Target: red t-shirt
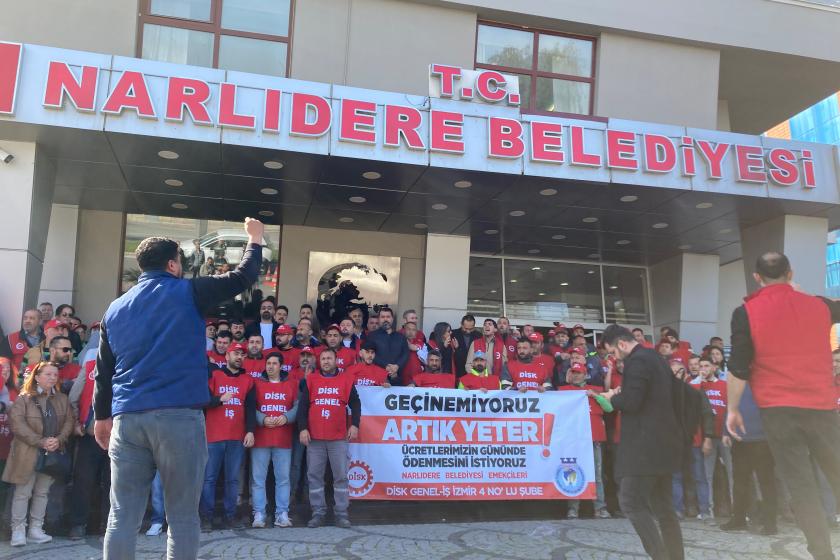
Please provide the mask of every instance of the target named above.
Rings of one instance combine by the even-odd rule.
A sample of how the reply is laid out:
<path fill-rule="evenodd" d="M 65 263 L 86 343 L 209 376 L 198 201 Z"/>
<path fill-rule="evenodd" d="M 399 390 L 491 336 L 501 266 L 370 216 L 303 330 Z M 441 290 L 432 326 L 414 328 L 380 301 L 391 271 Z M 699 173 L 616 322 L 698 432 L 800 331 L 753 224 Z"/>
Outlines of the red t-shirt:
<path fill-rule="evenodd" d="M 451 389 L 455 388 L 456 382 L 454 374 L 442 373 L 436 373 L 424 372 L 414 376 L 413 382 L 417 387 L 428 388 L 440 388 Z"/>
<path fill-rule="evenodd" d="M 227 375 L 222 369 L 215 369 L 212 374 L 209 381 L 209 385 L 212 395 L 220 397 L 224 393 L 232 392 L 234 396 L 227 402 L 215 407 L 206 409 L 206 431 L 208 443 L 232 440 L 242 440 L 245 435 L 245 402 L 246 396 L 253 386 L 255 380 L 244 372 L 234 377 Z"/>
<path fill-rule="evenodd" d="M 508 370 L 513 384 L 513 388 L 517 390 L 524 388 L 531 390 L 536 390 L 541 386 L 550 381 L 551 376 L 550 369 L 541 361 L 534 360 L 529 363 L 517 361 L 508 364 Z"/>
<path fill-rule="evenodd" d="M 258 379 L 254 383 L 256 402 L 256 409 L 267 417 L 279 417 L 293 408 L 298 392 L 298 383 L 288 376 L 285 380 L 274 383 L 264 379 Z M 271 427 L 257 426 L 255 430 L 255 440 L 254 447 L 291 448 L 294 429 L 294 424 L 287 424 L 281 426 Z"/>
<path fill-rule="evenodd" d="M 344 374 L 353 376 L 355 386 L 380 386 L 388 380 L 388 374 L 385 369 L 375 364 L 366 365 L 363 361 L 350 366 L 344 372 Z"/>
<path fill-rule="evenodd" d="M 723 432 L 723 427 L 727 409 L 727 386 L 726 382 L 716 378 L 712 381 L 703 381 L 702 377 L 698 377 L 691 384 L 705 393 L 710 403 L 715 416 L 714 422 L 715 430 L 715 437 L 721 437 Z"/>
<path fill-rule="evenodd" d="M 279 352 L 283 357 L 283 363 L 281 367 L 282 370 L 289 372 L 299 367 L 299 362 L 300 348 L 291 347 L 287 349 L 282 349 L 274 348 L 273 351 Z"/>
<path fill-rule="evenodd" d="M 226 355 L 216 353 L 215 350 L 210 350 L 206 352 L 210 362 L 216 364 L 219 368 L 224 367 L 227 365 Z"/>
<path fill-rule="evenodd" d="M 494 374 L 485 376 L 483 375 L 475 375 L 468 372 L 458 380 L 465 390 L 478 390 L 482 389 L 493 390 L 500 390 L 500 376 Z"/>
<path fill-rule="evenodd" d="M 314 372 L 306 380 L 309 396 L 308 428 L 312 438 L 318 440 L 340 440 L 346 438 L 347 428 L 347 406 L 353 389 L 354 377 L 342 374 L 329 377 Z"/>
<path fill-rule="evenodd" d="M 254 378 L 262 378 L 262 373 L 264 372 L 266 360 L 265 358 L 254 358 L 246 357 L 243 361 L 243 370 L 249 375 Z"/>
<path fill-rule="evenodd" d="M 604 418 L 604 411 L 594 398 L 590 396 L 588 399 L 591 428 L 593 442 L 604 442 L 607 440 L 606 433 L 606 428 Z M 602 388 L 590 385 L 581 386 L 567 385 L 557 387 L 557 391 L 568 391 L 575 390 L 582 391 L 591 390 L 595 392 L 601 392 Z"/>

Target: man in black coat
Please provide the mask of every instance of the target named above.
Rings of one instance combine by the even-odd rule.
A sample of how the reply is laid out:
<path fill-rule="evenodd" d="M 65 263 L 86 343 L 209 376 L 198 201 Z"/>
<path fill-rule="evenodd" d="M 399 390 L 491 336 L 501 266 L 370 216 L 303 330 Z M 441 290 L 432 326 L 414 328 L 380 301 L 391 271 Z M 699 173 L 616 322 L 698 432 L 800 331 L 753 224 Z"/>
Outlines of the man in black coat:
<path fill-rule="evenodd" d="M 641 540 L 645 551 L 655 560 L 683 560 L 684 553 L 681 529 L 672 504 L 672 474 L 680 470 L 685 443 L 681 431 L 681 419 L 676 416 L 673 400 L 674 381 L 670 368 L 655 351 L 639 345 L 629 330 L 618 325 L 610 325 L 603 333 L 602 340 L 608 351 L 624 362 L 623 380 L 621 388 L 602 393 L 621 414 L 622 430 L 615 466 L 615 476 L 620 480 L 619 501 L 622 512 L 629 518 Z"/>
<path fill-rule="evenodd" d="M 455 356 L 456 378 L 459 378 L 465 374 L 466 368 L 466 361 L 471 343 L 475 340 L 481 337 L 481 333 L 475 328 L 476 319 L 472 314 L 462 316 L 460 328 L 452 331 L 452 338 L 457 341 L 457 347 L 455 351 Z"/>

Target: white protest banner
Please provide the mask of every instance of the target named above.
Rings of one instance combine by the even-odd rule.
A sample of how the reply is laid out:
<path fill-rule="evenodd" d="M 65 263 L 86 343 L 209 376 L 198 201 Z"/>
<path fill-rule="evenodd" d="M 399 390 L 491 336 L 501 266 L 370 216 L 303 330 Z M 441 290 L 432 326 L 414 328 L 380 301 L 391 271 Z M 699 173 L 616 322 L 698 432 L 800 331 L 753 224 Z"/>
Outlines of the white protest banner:
<path fill-rule="evenodd" d="M 401 388 L 358 387 L 363 409 L 359 439 L 350 445 L 349 485 L 352 498 L 374 500 L 450 500 L 591 499 L 595 497 L 594 464 L 588 399 L 584 391 L 518 393 L 514 391 L 467 392 L 462 390 Z"/>

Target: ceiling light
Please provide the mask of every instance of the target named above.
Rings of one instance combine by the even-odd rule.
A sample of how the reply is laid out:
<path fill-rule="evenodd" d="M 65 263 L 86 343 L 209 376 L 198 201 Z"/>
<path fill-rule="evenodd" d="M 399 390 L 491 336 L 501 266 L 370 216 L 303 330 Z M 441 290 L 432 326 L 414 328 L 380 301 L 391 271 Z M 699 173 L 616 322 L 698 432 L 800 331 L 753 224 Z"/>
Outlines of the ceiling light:
<path fill-rule="evenodd" d="M 689 244 L 684 244 L 677 247 L 677 248 L 684 251 L 691 249 L 692 246 Z"/>
<path fill-rule="evenodd" d="M 537 294 L 540 296 L 544 296 L 547 294 L 543 292 L 541 292 Z"/>
<path fill-rule="evenodd" d="M 600 254 L 598 253 L 592 253 L 588 255 L 588 259 L 589 258 L 597 259 L 600 258 Z"/>
<path fill-rule="evenodd" d="M 634 195 L 626 195 L 619 198 L 620 202 L 629 203 L 634 202 L 638 200 L 638 196 Z"/>
<path fill-rule="evenodd" d="M 567 286 L 570 284 L 568 282 L 563 282 L 559 285 L 566 287 L 564 286 Z"/>
<path fill-rule="evenodd" d="M 696 205 L 695 208 L 700 209 L 705 209 L 710 208 L 714 205 L 710 202 L 701 202 Z"/>
<path fill-rule="evenodd" d="M 594 274 L 595 272 L 595 270 L 588 270 L 587 273 L 590 274 Z"/>
<path fill-rule="evenodd" d="M 270 161 L 265 161 L 263 165 L 267 168 L 269 169 L 276 170 L 280 169 L 284 167 L 284 163 L 279 161 L 273 160 L 268 160 Z"/>
<path fill-rule="evenodd" d="M 435 203 L 430 207 L 434 210 L 440 211 L 445 210 L 449 207 L 447 205 L 443 203 Z"/>
<path fill-rule="evenodd" d="M 623 240 L 619 240 L 615 243 L 618 245 L 627 245 L 631 243 L 631 241 L 626 239 L 621 239 Z"/>
<path fill-rule="evenodd" d="M 585 223 L 594 223 L 598 222 L 598 218 L 597 217 L 593 217 L 589 216 L 591 217 L 586 217 L 582 219 L 582 222 Z"/>
<path fill-rule="evenodd" d="M 510 283 L 517 283 L 517 279 L 512 279 L 511 278 Z"/>
<path fill-rule="evenodd" d="M 428 229 L 429 226 L 427 224 L 423 223 L 415 223 L 413 227 L 417 229 Z"/>
<path fill-rule="evenodd" d="M 614 285 L 610 286 L 609 288 L 613 290 L 618 289 L 618 286 Z"/>
<path fill-rule="evenodd" d="M 274 212 L 270 210 L 262 210 L 257 213 L 261 216 L 268 217 L 274 216 Z"/>
<path fill-rule="evenodd" d="M 495 290 L 491 290 L 490 293 L 497 293 L 497 290 L 493 289 Z"/>
<path fill-rule="evenodd" d="M 189 206 L 183 203 L 174 203 L 170 205 L 172 206 L 170 207 L 181 210 L 189 208 L 187 207 Z"/>
<path fill-rule="evenodd" d="M 557 240 L 561 240 L 566 239 L 566 236 L 562 234 L 556 234 L 552 236 L 552 239 Z"/>
<path fill-rule="evenodd" d="M 662 229 L 666 228 L 670 225 L 669 224 L 664 222 L 659 222 L 652 225 L 653 230 L 654 229 Z"/>
<path fill-rule="evenodd" d="M 473 302 L 475 303 L 479 303 L 480 301 L 480 299 L 474 299 Z"/>
<path fill-rule="evenodd" d="M 453 183 L 456 188 L 468 188 L 472 186 L 472 182 L 471 182 L 467 180 L 460 180 Z"/>
<path fill-rule="evenodd" d="M 260 192 L 263 194 L 268 195 L 274 195 L 278 194 L 278 190 L 274 188 L 268 187 L 264 188 L 262 188 Z"/>
<path fill-rule="evenodd" d="M 488 229 L 484 231 L 485 234 L 490 235 L 494 235 L 499 233 L 498 230 L 494 229 Z"/>
<path fill-rule="evenodd" d="M 540 250 L 538 249 L 529 249 L 527 252 L 530 254 L 536 254 L 540 253 Z"/>
<path fill-rule="evenodd" d="M 547 188 L 540 191 L 539 192 L 540 195 L 547 196 L 551 196 L 556 195 L 558 191 L 556 189 L 552 188 Z"/>
<path fill-rule="evenodd" d="M 732 232 L 732 229 L 730 228 L 724 228 L 719 231 L 720 234 L 728 234 Z"/>
<path fill-rule="evenodd" d="M 179 187 L 183 186 L 184 182 L 178 179 L 171 178 L 165 180 L 164 183 L 169 186 L 174 187 Z"/>
<path fill-rule="evenodd" d="M 541 270 L 541 267 L 537 266 L 531 268 L 532 271 L 537 271 Z"/>
<path fill-rule="evenodd" d="M 179 158 L 179 154 L 173 151 L 167 150 L 162 150 L 158 152 L 158 156 L 164 159 L 174 160 Z"/>
<path fill-rule="evenodd" d="M 514 210 L 509 212 L 509 215 L 513 217 L 520 217 L 525 215 L 525 211 L 521 210 Z"/>
<path fill-rule="evenodd" d="M 381 178 L 381 173 L 374 171 L 367 171 L 363 173 L 362 172 L 362 177 L 369 180 L 375 180 Z"/>
<path fill-rule="evenodd" d="M 349 198 L 350 202 L 359 204 L 362 203 L 366 202 L 368 200 L 364 197 L 360 196 L 353 196 Z"/>
<path fill-rule="evenodd" d="M 340 217 L 339 220 L 339 222 L 344 223 L 350 223 L 354 222 L 354 218 L 350 217 Z"/>

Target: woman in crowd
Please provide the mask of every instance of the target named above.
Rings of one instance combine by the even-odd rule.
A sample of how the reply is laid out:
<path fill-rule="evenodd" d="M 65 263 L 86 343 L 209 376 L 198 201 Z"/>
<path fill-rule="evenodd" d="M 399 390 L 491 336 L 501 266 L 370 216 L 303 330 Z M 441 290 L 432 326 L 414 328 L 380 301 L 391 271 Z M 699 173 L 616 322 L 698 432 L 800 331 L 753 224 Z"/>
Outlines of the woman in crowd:
<path fill-rule="evenodd" d="M 435 326 L 433 331 L 429 339 L 429 347 L 437 349 L 441 352 L 441 372 L 446 373 L 455 373 L 455 351 L 458 347 L 458 343 L 456 339 L 452 337 L 452 330 L 450 324 L 445 322 L 438 322 Z"/>
<path fill-rule="evenodd" d="M 11 407 L 11 424 L 13 436 L 10 452 L 1 480 L 15 485 L 11 514 L 12 546 L 22 546 L 27 543 L 26 524 L 27 512 L 30 519 L 28 538 L 30 542 L 43 543 L 50 542 L 53 538 L 42 531 L 49 489 L 55 479 L 47 475 L 35 471 L 40 453 L 64 452 L 64 447 L 75 426 L 75 419 L 67 395 L 60 392 L 56 386 L 59 374 L 57 365 L 51 362 L 39 362 L 26 378 L 20 394 Z"/>
<path fill-rule="evenodd" d="M 712 362 L 716 367 L 718 372 L 718 376 L 722 379 L 726 378 L 727 371 L 727 366 L 724 354 L 722 350 L 715 346 L 708 347 L 707 352 Z"/>

